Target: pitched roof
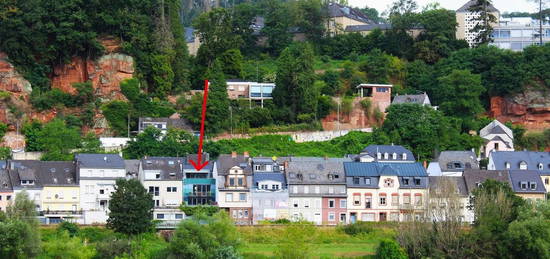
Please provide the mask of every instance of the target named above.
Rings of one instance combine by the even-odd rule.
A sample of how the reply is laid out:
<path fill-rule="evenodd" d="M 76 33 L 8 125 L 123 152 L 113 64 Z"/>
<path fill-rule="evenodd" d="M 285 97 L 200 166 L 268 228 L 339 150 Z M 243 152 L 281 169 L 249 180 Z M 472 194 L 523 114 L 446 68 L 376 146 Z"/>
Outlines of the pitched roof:
<path fill-rule="evenodd" d="M 470 151 L 443 151 L 438 156 L 437 160 L 442 171 L 451 172 L 460 172 L 466 169 L 479 169 L 479 162 L 477 161 L 477 157 L 474 152 Z M 455 167 L 455 163 L 460 164 L 460 167 Z M 449 163 L 452 166 L 449 169 Z"/>
<path fill-rule="evenodd" d="M 160 173 L 160 177 L 159 180 L 170 180 L 179 179 L 179 180 L 183 179 L 183 171 L 182 171 L 184 159 L 186 159 L 182 157 L 149 157 L 142 159 L 142 169 L 145 171 L 155 171 Z"/>
<path fill-rule="evenodd" d="M 219 156 L 218 157 L 216 163 L 218 175 L 226 175 L 228 174 L 230 169 L 236 166 L 242 168 L 245 175 L 250 175 L 252 171 L 249 163 L 249 157 L 247 156 L 241 155 L 237 155 L 234 157 L 230 154 L 223 154 Z"/>
<path fill-rule="evenodd" d="M 398 145 L 370 145 L 361 151 L 361 154 L 367 154 L 374 158 L 376 162 L 377 161 L 383 162 L 386 161 L 403 161 L 414 162 L 415 160 L 413 153 L 409 150 L 402 146 Z M 382 153 L 381 159 L 377 159 L 377 153 Z M 388 159 L 384 159 L 384 154 L 388 152 Z M 397 157 L 396 159 L 393 159 L 393 153 L 396 153 Z M 406 154 L 406 159 L 403 159 L 403 154 Z"/>
<path fill-rule="evenodd" d="M 373 21 L 368 18 L 365 14 L 360 11 L 350 7 L 341 5 L 337 3 L 331 2 L 333 3 L 329 3 L 328 10 L 329 17 L 345 17 L 358 21 L 366 23 L 374 23 Z"/>
<path fill-rule="evenodd" d="M 8 171 L 5 169 L 0 169 L 0 192 L 9 192 L 13 190 Z"/>
<path fill-rule="evenodd" d="M 469 9 L 472 6 L 478 1 L 474 0 L 470 0 L 457 10 L 456 12 L 470 12 Z M 499 12 L 499 10 L 495 8 L 491 3 L 487 8 L 487 11 L 492 12 Z"/>
<path fill-rule="evenodd" d="M 486 143 L 490 141 L 498 141 L 502 142 L 509 148 L 511 148 L 510 142 L 506 141 L 499 136 L 494 136 L 494 137 L 490 139 L 486 139 L 485 141 Z"/>
<path fill-rule="evenodd" d="M 490 153 L 489 158 L 490 162 L 494 165 L 496 170 L 506 170 L 506 163 L 510 163 L 510 170 L 520 170 L 520 163 L 524 160 L 527 164 L 527 170 L 534 170 L 538 171 L 543 174 L 550 174 L 550 152 L 523 151 L 495 151 Z M 542 165 L 542 170 L 539 170 L 539 165 Z"/>
<path fill-rule="evenodd" d="M 123 159 L 117 154 L 85 154 L 81 153 L 75 155 L 75 159 L 79 164 L 80 168 L 97 168 L 118 169 L 125 169 L 126 166 Z"/>
<path fill-rule="evenodd" d="M 357 32 L 368 31 L 372 31 L 376 29 L 385 30 L 389 30 L 392 28 L 391 24 L 368 24 L 366 25 L 350 25 L 346 26 L 345 31 L 348 32 Z"/>
<path fill-rule="evenodd" d="M 12 164 L 10 171 L 11 184 L 14 187 L 22 188 L 21 180 L 34 180 L 34 186 L 25 186 L 28 188 L 40 188 L 44 186 L 78 186 L 78 183 L 76 179 L 76 164 L 72 161 L 46 161 L 24 160 L 14 160 Z"/>
<path fill-rule="evenodd" d="M 147 122 L 167 123 L 166 124 L 168 129 L 169 128 L 174 128 L 183 130 L 191 132 L 193 132 L 193 129 L 190 122 L 187 119 L 183 118 L 176 118 L 160 117 L 156 118 L 148 117 L 140 117 L 139 120 L 139 126 L 140 130 L 143 130 L 142 123 Z"/>
<path fill-rule="evenodd" d="M 509 174 L 508 171 L 498 170 L 466 170 L 463 174 L 469 193 L 471 193 L 476 187 L 477 189 L 478 184 L 481 184 L 487 180 L 490 179 L 510 184 Z"/>
<path fill-rule="evenodd" d="M 424 104 L 426 101 L 428 105 L 432 105 L 427 94 L 423 93 L 424 94 L 412 95 L 397 95 L 393 98 L 392 104 L 396 104 L 411 103 Z"/>
<path fill-rule="evenodd" d="M 460 195 L 464 196 L 468 196 L 468 191 L 464 177 L 446 176 L 429 176 L 429 186 L 430 190 L 434 190 L 438 188 L 440 184 L 444 182 L 442 181 L 448 181 L 452 184 L 455 185 Z"/>
<path fill-rule="evenodd" d="M 512 189 L 517 193 L 547 193 L 543 183 L 541 178 L 539 172 L 530 170 L 511 170 L 509 172 Z M 525 183 L 527 188 L 522 189 L 522 183 Z M 535 188 L 532 188 L 531 183 L 535 183 Z"/>
<path fill-rule="evenodd" d="M 263 181 L 269 181 L 267 180 L 281 182 L 282 188 L 286 190 L 286 179 L 284 174 L 283 173 L 269 172 L 262 172 L 260 173 L 254 173 L 253 176 L 253 185 L 256 186 L 258 182 Z"/>
<path fill-rule="evenodd" d="M 489 135 L 494 134 L 505 134 L 512 139 L 513 139 L 513 131 L 505 125 L 499 121 L 497 120 L 493 120 L 493 121 L 480 130 L 480 137 L 484 138 Z"/>
<path fill-rule="evenodd" d="M 303 184 L 301 183 L 310 184 L 346 184 L 345 176 L 343 164 L 343 161 L 352 161 L 349 159 L 335 159 L 312 157 L 291 157 L 291 158 L 286 169 L 289 174 L 288 182 L 291 184 Z"/>
<path fill-rule="evenodd" d="M 392 175 L 396 175 L 402 177 L 404 176 L 409 177 L 428 177 L 427 173 L 421 163 L 405 163 L 371 162 L 345 162 L 344 167 L 346 176 L 369 176 Z"/>
<path fill-rule="evenodd" d="M 4 160 L 0 160 L 0 169 L 5 169 L 7 164 L 8 163 Z"/>
<path fill-rule="evenodd" d="M 190 161 L 198 162 L 198 154 L 188 154 L 185 158 L 183 162 L 183 169 L 186 170 L 192 170 L 192 171 L 196 170 L 192 163 Z M 208 164 L 201 169 L 201 171 L 207 171 L 212 172 L 214 165 L 217 162 L 210 159 L 209 153 L 204 152 L 201 158 L 201 163 L 204 164 L 208 160 Z"/>
<path fill-rule="evenodd" d="M 139 170 L 140 160 L 124 160 L 126 172 L 132 174 L 137 174 Z"/>

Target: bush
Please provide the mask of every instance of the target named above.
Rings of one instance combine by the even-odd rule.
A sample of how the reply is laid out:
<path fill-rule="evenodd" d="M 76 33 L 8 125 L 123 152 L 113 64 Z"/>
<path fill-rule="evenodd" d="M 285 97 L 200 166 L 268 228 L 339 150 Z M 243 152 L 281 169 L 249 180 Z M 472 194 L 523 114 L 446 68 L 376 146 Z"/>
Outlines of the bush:
<path fill-rule="evenodd" d="M 75 223 L 70 222 L 66 221 L 64 221 L 60 223 L 57 228 L 57 232 L 60 233 L 64 231 L 65 231 L 70 235 L 68 236 L 73 237 L 77 235 L 79 231 L 79 228 L 77 224 Z"/>
<path fill-rule="evenodd" d="M 355 235 L 372 233 L 374 229 L 372 225 L 366 222 L 362 222 L 360 221 L 355 223 L 346 225 L 340 227 L 341 231 L 349 235 L 355 236 Z"/>
<path fill-rule="evenodd" d="M 377 250 L 377 252 L 375 258 L 378 259 L 406 259 L 408 258 L 404 251 L 399 245 L 398 243 L 392 240 L 383 240 Z"/>
<path fill-rule="evenodd" d="M 94 257 L 95 252 L 92 246 L 85 244 L 80 238 L 74 237 L 70 237 L 66 231 L 62 231 L 55 239 L 50 240 L 44 244 L 43 250 L 41 255 L 47 258 L 85 259 Z"/>
<path fill-rule="evenodd" d="M 7 131 L 8 128 L 6 124 L 2 123 L 0 123 L 0 140 L 2 139 Z"/>
<path fill-rule="evenodd" d="M 97 253 L 95 259 L 107 259 L 114 258 L 118 256 L 121 256 L 125 254 L 130 254 L 132 251 L 131 246 L 131 242 L 126 239 L 109 238 L 97 243 L 96 248 Z"/>

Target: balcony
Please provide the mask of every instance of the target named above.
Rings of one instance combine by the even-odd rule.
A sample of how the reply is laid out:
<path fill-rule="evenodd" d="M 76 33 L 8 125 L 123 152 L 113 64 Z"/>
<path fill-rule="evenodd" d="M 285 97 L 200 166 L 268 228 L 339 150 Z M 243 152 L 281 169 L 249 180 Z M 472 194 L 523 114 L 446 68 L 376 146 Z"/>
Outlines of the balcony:
<path fill-rule="evenodd" d="M 186 192 L 183 194 L 187 197 L 210 197 L 214 196 L 214 192 Z"/>
<path fill-rule="evenodd" d="M 39 214 L 41 216 L 56 215 L 61 216 L 66 215 L 64 216 L 71 215 L 82 215 L 84 211 L 80 210 L 75 211 L 69 210 L 46 210 L 44 211 L 40 211 Z"/>

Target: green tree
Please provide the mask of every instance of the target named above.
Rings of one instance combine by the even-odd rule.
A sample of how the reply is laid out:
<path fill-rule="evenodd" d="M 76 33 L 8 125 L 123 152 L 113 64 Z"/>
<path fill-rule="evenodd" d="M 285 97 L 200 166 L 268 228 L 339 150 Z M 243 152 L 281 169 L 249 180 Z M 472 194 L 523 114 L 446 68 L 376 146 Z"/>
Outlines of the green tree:
<path fill-rule="evenodd" d="M 70 154 L 72 150 L 80 146 L 81 140 L 80 132 L 75 128 L 68 128 L 63 120 L 55 119 L 44 125 L 43 129 L 38 134 L 38 144 L 45 153 L 41 160 L 69 160 L 72 158 Z"/>
<path fill-rule="evenodd" d="M 314 55 L 310 45 L 302 43 L 297 43 L 290 46 L 283 51 L 277 62 L 278 67 L 277 72 L 276 83 L 277 87 L 273 91 L 274 102 L 280 107 L 288 107 L 291 112 L 289 121 L 294 121 L 298 114 L 315 114 L 317 110 L 317 100 L 319 93 L 319 89 L 313 88 L 315 79 L 313 71 L 313 59 Z"/>
<path fill-rule="evenodd" d="M 172 92 L 172 85 L 174 81 L 174 73 L 170 65 L 170 58 L 166 55 L 152 55 L 150 62 L 151 68 L 152 88 L 148 89 L 148 91 L 158 97 L 164 97 L 168 93 Z"/>
<path fill-rule="evenodd" d="M 8 128 L 6 124 L 2 123 L 0 123 L 0 139 L 1 139 L 5 136 L 5 132 L 6 133 Z"/>
<path fill-rule="evenodd" d="M 461 118 L 472 121 L 478 115 L 484 111 L 480 98 L 484 90 L 483 86 L 481 84 L 481 79 L 480 75 L 476 75 L 467 70 L 453 70 L 452 73 L 446 76 L 438 78 L 439 84 L 439 91 L 443 92 L 444 98 L 440 105 L 440 109 L 447 115 Z"/>
<path fill-rule="evenodd" d="M 81 153 L 102 153 L 105 151 L 104 150 L 101 146 L 101 142 L 97 136 L 92 132 L 88 132 L 82 139 L 81 144 Z"/>
<path fill-rule="evenodd" d="M 117 232 L 129 235 L 135 235 L 151 231 L 153 228 L 152 216 L 153 208 L 153 203 L 152 194 L 147 192 L 139 180 L 135 179 L 119 179 L 116 181 L 115 192 L 111 193 L 111 198 L 109 204 L 109 217 L 107 220 L 107 227 Z"/>
<path fill-rule="evenodd" d="M 110 102 L 103 105 L 101 109 L 106 119 L 109 123 L 109 125 L 118 135 L 122 135 L 127 132 L 128 128 L 128 122 L 129 104 L 126 102 L 115 100 Z"/>
<path fill-rule="evenodd" d="M 403 250 L 399 245 L 398 243 L 392 240 L 383 240 L 377 249 L 375 258 L 380 259 L 406 259 L 408 258 L 406 254 Z"/>
<path fill-rule="evenodd" d="M 239 49 L 231 49 L 224 52 L 219 58 L 222 65 L 225 76 L 231 79 L 241 78 L 242 74 L 242 69 L 243 57 Z"/>
<path fill-rule="evenodd" d="M 219 212 L 210 217 L 207 216 L 193 217 L 193 219 L 182 221 L 176 230 L 169 244 L 168 248 L 170 256 L 174 258 L 206 259 L 211 258 L 228 258 L 233 259 L 242 258 L 238 252 L 241 242 L 238 231 L 236 229 L 234 224 L 225 212 Z"/>
<path fill-rule="evenodd" d="M 374 49 L 376 50 L 371 51 L 368 56 L 366 62 L 362 63 L 360 69 L 367 73 L 367 79 L 369 83 L 389 83 L 390 63 L 390 57 L 378 49 Z"/>
<path fill-rule="evenodd" d="M 288 31 L 293 21 L 289 16 L 290 10 L 285 4 L 280 1 L 276 0 L 265 0 L 265 25 L 261 32 L 267 37 L 267 48 L 270 53 L 275 56 L 282 52 L 285 48 L 291 44 L 292 40 L 292 34 Z"/>
<path fill-rule="evenodd" d="M 326 20 L 328 19 L 328 15 L 326 7 L 321 0 L 303 0 L 295 2 L 297 12 L 296 16 L 298 19 L 296 22 L 298 27 L 306 34 L 308 40 L 314 43 L 319 42 L 325 34 Z"/>
<path fill-rule="evenodd" d="M 495 15 L 491 11 L 489 7 L 492 5 L 491 0 L 476 0 L 474 4 L 469 7 L 468 11 L 478 14 L 471 19 L 475 22 L 475 26 L 468 31 L 478 34 L 474 40 L 476 46 L 488 43 L 492 41 L 492 37 L 493 29 L 492 24 L 497 23 L 497 19 Z"/>
<path fill-rule="evenodd" d="M 39 134 L 42 129 L 43 125 L 39 122 L 34 120 L 33 121 L 23 124 L 22 131 L 22 132 L 25 137 L 26 146 L 25 149 L 28 152 L 42 151 L 43 149 L 40 145 L 38 139 L 39 141 Z"/>
<path fill-rule="evenodd" d="M 0 160 L 4 160 L 11 159 L 12 155 L 12 152 L 10 148 L 8 147 L 0 147 Z"/>
<path fill-rule="evenodd" d="M 38 228 L 38 223 L 36 219 L 36 206 L 33 201 L 30 200 L 26 190 L 18 193 L 13 203 L 6 208 L 6 217 L 2 219 L 0 217 L 0 258 L 31 258 L 36 256 L 40 250 L 40 238 Z"/>

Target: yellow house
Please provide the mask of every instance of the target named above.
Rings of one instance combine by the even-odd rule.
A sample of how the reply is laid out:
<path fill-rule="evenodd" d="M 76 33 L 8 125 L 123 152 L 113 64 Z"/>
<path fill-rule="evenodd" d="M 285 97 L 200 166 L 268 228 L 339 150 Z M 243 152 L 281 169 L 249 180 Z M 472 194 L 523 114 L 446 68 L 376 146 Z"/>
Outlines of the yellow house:
<path fill-rule="evenodd" d="M 349 7 L 341 5 L 337 3 L 330 3 L 328 7 L 328 11 L 329 17 L 327 27 L 327 31 L 329 35 L 333 36 L 340 33 L 343 33 L 348 26 L 361 25 L 365 25 L 373 23 L 367 16 L 360 12 Z"/>
<path fill-rule="evenodd" d="M 41 162 L 36 169 L 37 176 L 43 188 L 42 190 L 40 202 L 41 213 L 46 224 L 57 223 L 64 221 L 71 221 L 81 223 L 82 213 L 80 206 L 80 188 L 76 179 L 76 165 L 72 162 L 64 162 L 53 161 L 49 162 Z"/>

